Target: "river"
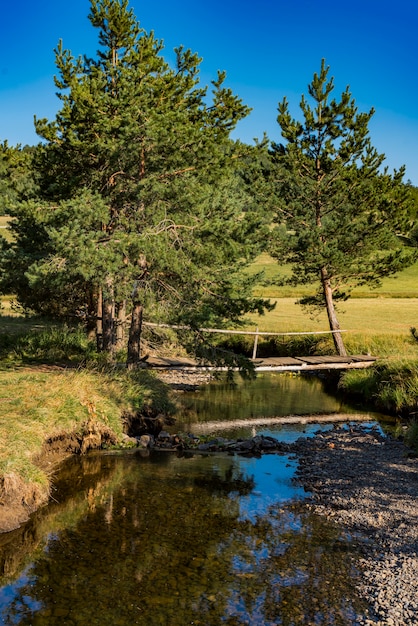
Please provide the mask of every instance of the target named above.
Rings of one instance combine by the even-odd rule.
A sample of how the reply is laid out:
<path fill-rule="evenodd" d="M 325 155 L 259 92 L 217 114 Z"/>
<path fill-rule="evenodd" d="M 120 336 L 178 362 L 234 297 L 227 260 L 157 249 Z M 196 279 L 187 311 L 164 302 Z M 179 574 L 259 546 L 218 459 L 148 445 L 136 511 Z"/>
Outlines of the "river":
<path fill-rule="evenodd" d="M 163 626 L 276 625 L 351 624 L 362 603 L 356 594 L 355 542 L 335 526 L 312 514 L 305 505 L 306 492 L 293 481 L 297 459 L 276 454 L 253 458 L 221 454 L 179 456 L 175 453 L 138 451 L 131 453 L 104 452 L 67 460 L 56 478 L 50 504 L 37 512 L 24 527 L 0 537 L 0 623 L 30 625 L 132 625 Z M 231 437 L 267 434 L 288 442 L 311 434 L 320 427 L 316 424 L 260 424 L 260 418 L 300 415 L 344 413 L 373 420 L 378 417 L 348 405 L 325 391 L 318 377 L 263 375 L 255 381 L 237 381 L 236 385 L 217 383 L 181 396 L 182 407 L 175 427 L 180 431 L 209 433 L 217 421 L 227 425 L 216 433 Z M 247 425 L 239 428 L 236 421 L 245 419 Z"/>

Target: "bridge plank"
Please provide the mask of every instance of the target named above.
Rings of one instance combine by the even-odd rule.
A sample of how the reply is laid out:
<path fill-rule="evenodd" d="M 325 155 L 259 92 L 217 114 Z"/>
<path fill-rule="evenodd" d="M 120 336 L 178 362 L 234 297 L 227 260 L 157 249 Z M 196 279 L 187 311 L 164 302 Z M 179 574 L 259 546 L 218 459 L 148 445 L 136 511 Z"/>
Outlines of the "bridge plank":
<path fill-rule="evenodd" d="M 253 361 L 256 371 L 311 371 L 333 369 L 340 369 L 363 368 L 370 367 L 377 359 L 377 357 L 366 355 L 358 355 L 343 357 L 335 355 L 319 356 L 281 357 L 258 358 Z M 214 366 L 207 366 L 189 358 L 179 357 L 175 358 L 159 357 L 151 357 L 145 362 L 148 366 L 158 369 L 192 371 L 204 370 L 215 371 L 219 371 L 227 369 Z"/>

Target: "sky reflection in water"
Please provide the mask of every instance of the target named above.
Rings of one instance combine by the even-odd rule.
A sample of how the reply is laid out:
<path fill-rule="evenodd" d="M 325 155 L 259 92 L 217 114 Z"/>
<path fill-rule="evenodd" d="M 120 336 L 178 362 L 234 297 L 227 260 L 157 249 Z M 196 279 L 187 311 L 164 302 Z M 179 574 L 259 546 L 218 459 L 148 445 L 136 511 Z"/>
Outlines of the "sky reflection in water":
<path fill-rule="evenodd" d="M 190 458 L 182 458 L 170 453 L 146 455 L 137 453 L 128 455 L 95 455 L 69 460 L 57 479 L 54 500 L 37 514 L 26 527 L 0 539 L 0 564 L 4 585 L 0 590 L 0 621 L 5 624 L 39 625 L 132 624 L 167 626 L 238 624 L 265 625 L 352 624 L 357 604 L 352 556 L 356 549 L 334 526 L 311 514 L 303 505 L 303 489 L 291 484 L 296 461 L 285 456 L 266 455 L 259 459 L 220 455 L 195 455 Z M 280 430 L 287 440 L 304 434 L 290 426 Z M 318 428 L 310 425 L 302 429 L 309 432 Z M 258 434 L 271 434 L 265 428 Z M 301 394 L 299 381 L 295 393 Z"/>

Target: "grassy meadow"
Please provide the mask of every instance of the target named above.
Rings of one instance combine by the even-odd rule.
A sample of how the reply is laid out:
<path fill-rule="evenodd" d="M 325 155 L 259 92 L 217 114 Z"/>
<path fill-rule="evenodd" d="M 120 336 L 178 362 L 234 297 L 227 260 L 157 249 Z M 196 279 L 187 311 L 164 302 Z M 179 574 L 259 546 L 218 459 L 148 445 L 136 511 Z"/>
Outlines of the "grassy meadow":
<path fill-rule="evenodd" d="M 418 358 L 418 343 L 411 340 L 410 327 L 418 327 L 418 262 L 396 276 L 383 279 L 381 287 L 372 290 L 363 288 L 356 289 L 350 299 L 337 305 L 337 311 L 341 328 L 345 331 L 344 340 L 350 353 L 370 353 L 380 357 L 405 358 Z M 315 312 L 298 304 L 298 298 L 314 293 L 311 286 L 295 287 L 271 285 L 259 285 L 255 294 L 270 299 L 275 305 L 274 310 L 263 315 L 247 315 L 246 327 L 250 330 L 258 329 L 263 332 L 281 333 L 298 332 L 321 332 L 329 329 L 326 311 Z M 266 280 L 273 280 L 281 275 L 288 276 L 290 272 L 288 267 L 280 268 L 272 258 L 263 253 L 250 268 L 252 273 L 263 271 Z M 321 339 L 321 351 L 333 351 L 332 340 L 318 335 Z"/>
<path fill-rule="evenodd" d="M 389 277 L 383 279 L 380 287 L 373 289 L 369 287 L 358 287 L 353 290 L 351 297 L 355 299 L 362 298 L 370 299 L 387 298 L 414 298 L 418 297 L 418 262 L 396 275 Z M 265 253 L 258 257 L 249 269 L 249 273 L 254 274 L 259 272 L 263 272 L 265 281 L 273 281 L 282 278 L 286 278 L 290 276 L 290 267 L 286 266 L 278 266 L 277 262 Z M 269 285 L 261 285 L 255 290 L 255 295 L 272 298 L 299 298 L 313 293 L 312 286 L 305 285 L 296 287 L 291 286 Z"/>

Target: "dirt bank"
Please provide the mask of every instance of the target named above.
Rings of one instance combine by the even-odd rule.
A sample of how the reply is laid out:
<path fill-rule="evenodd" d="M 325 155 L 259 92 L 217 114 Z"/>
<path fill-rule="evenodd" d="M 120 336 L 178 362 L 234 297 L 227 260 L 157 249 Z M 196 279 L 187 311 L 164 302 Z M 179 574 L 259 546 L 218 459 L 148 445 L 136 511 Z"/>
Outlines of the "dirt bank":
<path fill-rule="evenodd" d="M 85 426 L 82 433 L 61 433 L 47 439 L 38 455 L 34 460 L 36 466 L 42 470 L 45 479 L 42 483 L 30 481 L 25 481 L 20 477 L 13 473 L 0 477 L 0 533 L 9 532 L 19 527 L 27 521 L 32 513 L 48 502 L 50 494 L 50 481 L 60 462 L 72 454 L 83 454 L 92 449 L 99 449 L 106 445 L 116 444 L 116 435 L 108 427 L 96 422 L 90 421 Z"/>
<path fill-rule="evenodd" d="M 295 445 L 294 450 L 300 463 L 297 480 L 313 494 L 307 504 L 314 510 L 342 526 L 360 542 L 363 556 L 358 564 L 361 574 L 360 594 L 368 601 L 370 608 L 369 615 L 360 617 L 356 623 L 364 625 L 375 624 L 390 626 L 411 626 L 418 623 L 418 461 L 400 441 L 382 436 L 377 429 L 370 430 L 360 425 L 355 425 L 350 428 L 337 428 Z"/>

